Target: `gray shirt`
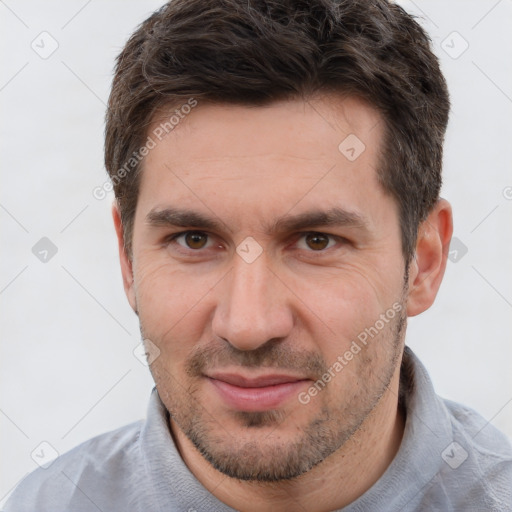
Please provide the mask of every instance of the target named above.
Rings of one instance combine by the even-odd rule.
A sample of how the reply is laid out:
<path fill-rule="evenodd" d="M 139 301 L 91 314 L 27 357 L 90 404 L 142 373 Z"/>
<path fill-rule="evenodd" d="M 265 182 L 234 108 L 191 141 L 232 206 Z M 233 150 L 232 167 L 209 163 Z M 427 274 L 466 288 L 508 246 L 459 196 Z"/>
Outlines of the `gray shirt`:
<path fill-rule="evenodd" d="M 365 493 L 343 510 L 344 512 L 469 511 L 512 511 L 512 447 L 507 438 L 473 410 L 437 396 L 425 369 L 410 349 L 406 347 L 401 377 L 400 394 L 406 417 L 404 436 L 398 453 L 382 477 Z M 151 395 L 146 419 L 91 439 L 56 459 L 47 469 L 37 469 L 22 481 L 6 504 L 5 512 L 76 512 L 181 511 L 186 512 L 233 511 L 204 488 L 188 469 L 179 455 L 168 427 L 168 414 L 155 388 Z"/>

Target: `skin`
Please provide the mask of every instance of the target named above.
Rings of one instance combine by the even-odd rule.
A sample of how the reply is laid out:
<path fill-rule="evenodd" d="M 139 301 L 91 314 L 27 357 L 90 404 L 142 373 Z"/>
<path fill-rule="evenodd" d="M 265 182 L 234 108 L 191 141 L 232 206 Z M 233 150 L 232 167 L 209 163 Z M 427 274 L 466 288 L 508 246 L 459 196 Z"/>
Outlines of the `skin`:
<path fill-rule="evenodd" d="M 405 262 L 402 253 L 397 205 L 378 182 L 376 172 L 384 125 L 378 112 L 359 99 L 324 95 L 307 100 L 282 101 L 263 107 L 200 104 L 148 154 L 144 164 L 134 224 L 132 257 L 126 255 L 119 211 L 114 204 L 113 213 L 118 239 L 124 286 L 130 304 L 140 317 L 142 335 L 161 351 L 150 367 L 160 396 L 171 414 L 170 429 L 183 459 L 196 478 L 219 499 L 235 509 L 247 511 L 284 510 L 327 511 L 343 507 L 358 498 L 379 479 L 398 451 L 406 419 L 398 406 L 399 368 L 403 349 L 406 317 L 419 314 L 432 305 L 444 273 L 452 230 L 451 205 L 441 199 L 420 227 L 414 260 L 410 261 L 408 282 L 404 284 Z M 300 378 L 290 397 L 269 410 L 242 412 L 224 400 L 211 377 L 218 372 L 231 372 L 251 379 L 278 372 Z M 360 223 L 333 226 L 317 225 L 298 231 L 272 231 L 268 228 L 278 218 L 334 207 L 358 214 Z M 371 326 L 395 304 L 402 308 L 339 372 L 305 405 L 298 400 L 349 348 L 358 335 Z M 191 209 L 220 222 L 214 231 L 196 223 L 182 227 L 150 222 L 151 213 L 170 208 Z M 365 150 L 352 162 L 337 147 L 351 133 L 365 143 Z M 236 252 L 237 247 L 262 252 L 250 263 Z M 169 238 L 186 230 L 197 231 L 196 237 Z M 251 236 L 258 244 L 245 245 Z"/>

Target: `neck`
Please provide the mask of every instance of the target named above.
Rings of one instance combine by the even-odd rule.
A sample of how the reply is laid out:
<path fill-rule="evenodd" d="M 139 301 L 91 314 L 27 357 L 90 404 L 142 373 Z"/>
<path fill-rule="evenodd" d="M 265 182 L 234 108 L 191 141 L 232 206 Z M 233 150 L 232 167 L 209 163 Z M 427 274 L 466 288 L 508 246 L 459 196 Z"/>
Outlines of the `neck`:
<path fill-rule="evenodd" d="M 269 510 L 282 511 L 300 508 L 307 511 L 326 512 L 342 508 L 355 500 L 375 484 L 385 471 L 395 456 L 400 446 L 405 424 L 405 419 L 398 405 L 399 367 L 388 389 L 372 412 L 363 423 L 358 431 L 338 450 L 308 472 L 292 480 L 270 483 L 241 481 L 230 478 L 213 468 L 195 448 L 171 419 L 171 427 L 178 449 L 185 463 L 200 483 L 218 499 L 234 509 L 250 512 L 261 512 Z"/>

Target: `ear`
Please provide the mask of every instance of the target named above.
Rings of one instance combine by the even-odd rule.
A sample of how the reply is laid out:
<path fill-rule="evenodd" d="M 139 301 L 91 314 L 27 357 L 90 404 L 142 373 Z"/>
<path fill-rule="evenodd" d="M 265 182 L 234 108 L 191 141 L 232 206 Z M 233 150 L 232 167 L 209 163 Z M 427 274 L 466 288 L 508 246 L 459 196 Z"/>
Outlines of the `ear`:
<path fill-rule="evenodd" d="M 115 200 L 112 207 L 112 213 L 113 219 L 118 241 L 118 246 L 121 269 L 125 293 L 133 310 L 137 313 L 137 309 L 133 275 L 132 262 L 125 249 L 124 238 L 124 233 L 119 206 Z"/>
<path fill-rule="evenodd" d="M 416 252 L 409 269 L 409 293 L 407 303 L 407 316 L 413 316 L 417 315 L 428 309 L 434 301 L 442 281 L 446 267 L 453 227 L 452 212 L 450 204 L 445 199 L 440 199 L 435 206 L 425 221 L 420 224 L 416 246 Z"/>

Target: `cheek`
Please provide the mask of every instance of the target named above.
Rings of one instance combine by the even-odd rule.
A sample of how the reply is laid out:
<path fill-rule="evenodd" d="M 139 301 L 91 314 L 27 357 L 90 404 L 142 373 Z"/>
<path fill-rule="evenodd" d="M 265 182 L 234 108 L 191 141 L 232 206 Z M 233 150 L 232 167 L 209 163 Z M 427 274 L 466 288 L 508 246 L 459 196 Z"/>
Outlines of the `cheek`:
<path fill-rule="evenodd" d="M 157 345 L 166 360 L 179 361 L 187 356 L 204 333 L 205 325 L 208 321 L 211 304 L 209 293 L 216 281 L 205 276 L 199 278 L 183 272 L 166 263 L 151 261 L 142 259 L 135 268 L 136 296 L 139 318 L 144 336 Z"/>
<path fill-rule="evenodd" d="M 135 285 L 138 307 L 140 312 L 155 319 L 167 319 L 166 323 L 175 322 L 192 308 L 209 289 L 204 280 L 198 279 L 179 270 L 176 266 L 171 264 L 164 259 L 149 255 L 146 257 L 140 258 L 134 269 Z"/>
<path fill-rule="evenodd" d="M 362 351 L 357 357 L 359 364 L 350 364 L 351 370 L 358 368 L 364 359 L 377 356 L 380 343 L 374 343 L 367 349 L 361 341 L 370 340 L 368 332 L 374 333 L 374 327 L 384 313 L 391 310 L 396 302 L 400 302 L 402 277 L 398 268 L 396 272 L 383 272 L 379 267 L 355 266 L 339 268 L 328 274 L 313 276 L 304 276 L 297 284 L 297 296 L 304 297 L 304 302 L 308 309 L 303 309 L 307 314 L 301 316 L 304 321 L 308 317 L 311 324 L 304 326 L 310 332 L 317 347 L 323 354 L 327 364 L 331 364 L 340 356 L 353 349 L 353 341 L 360 344 Z M 379 330 L 379 335 L 371 340 L 377 342 L 390 336 L 387 327 Z"/>
<path fill-rule="evenodd" d="M 353 334 L 355 329 L 364 328 L 369 321 L 374 322 L 384 310 L 391 306 L 393 294 L 389 291 L 396 288 L 396 284 L 385 283 L 376 276 L 372 276 L 366 271 L 355 268 L 351 268 L 319 276 L 304 276 L 302 280 L 297 283 L 297 295 L 304 298 L 304 302 L 309 308 L 314 317 L 319 321 L 335 335 Z"/>

